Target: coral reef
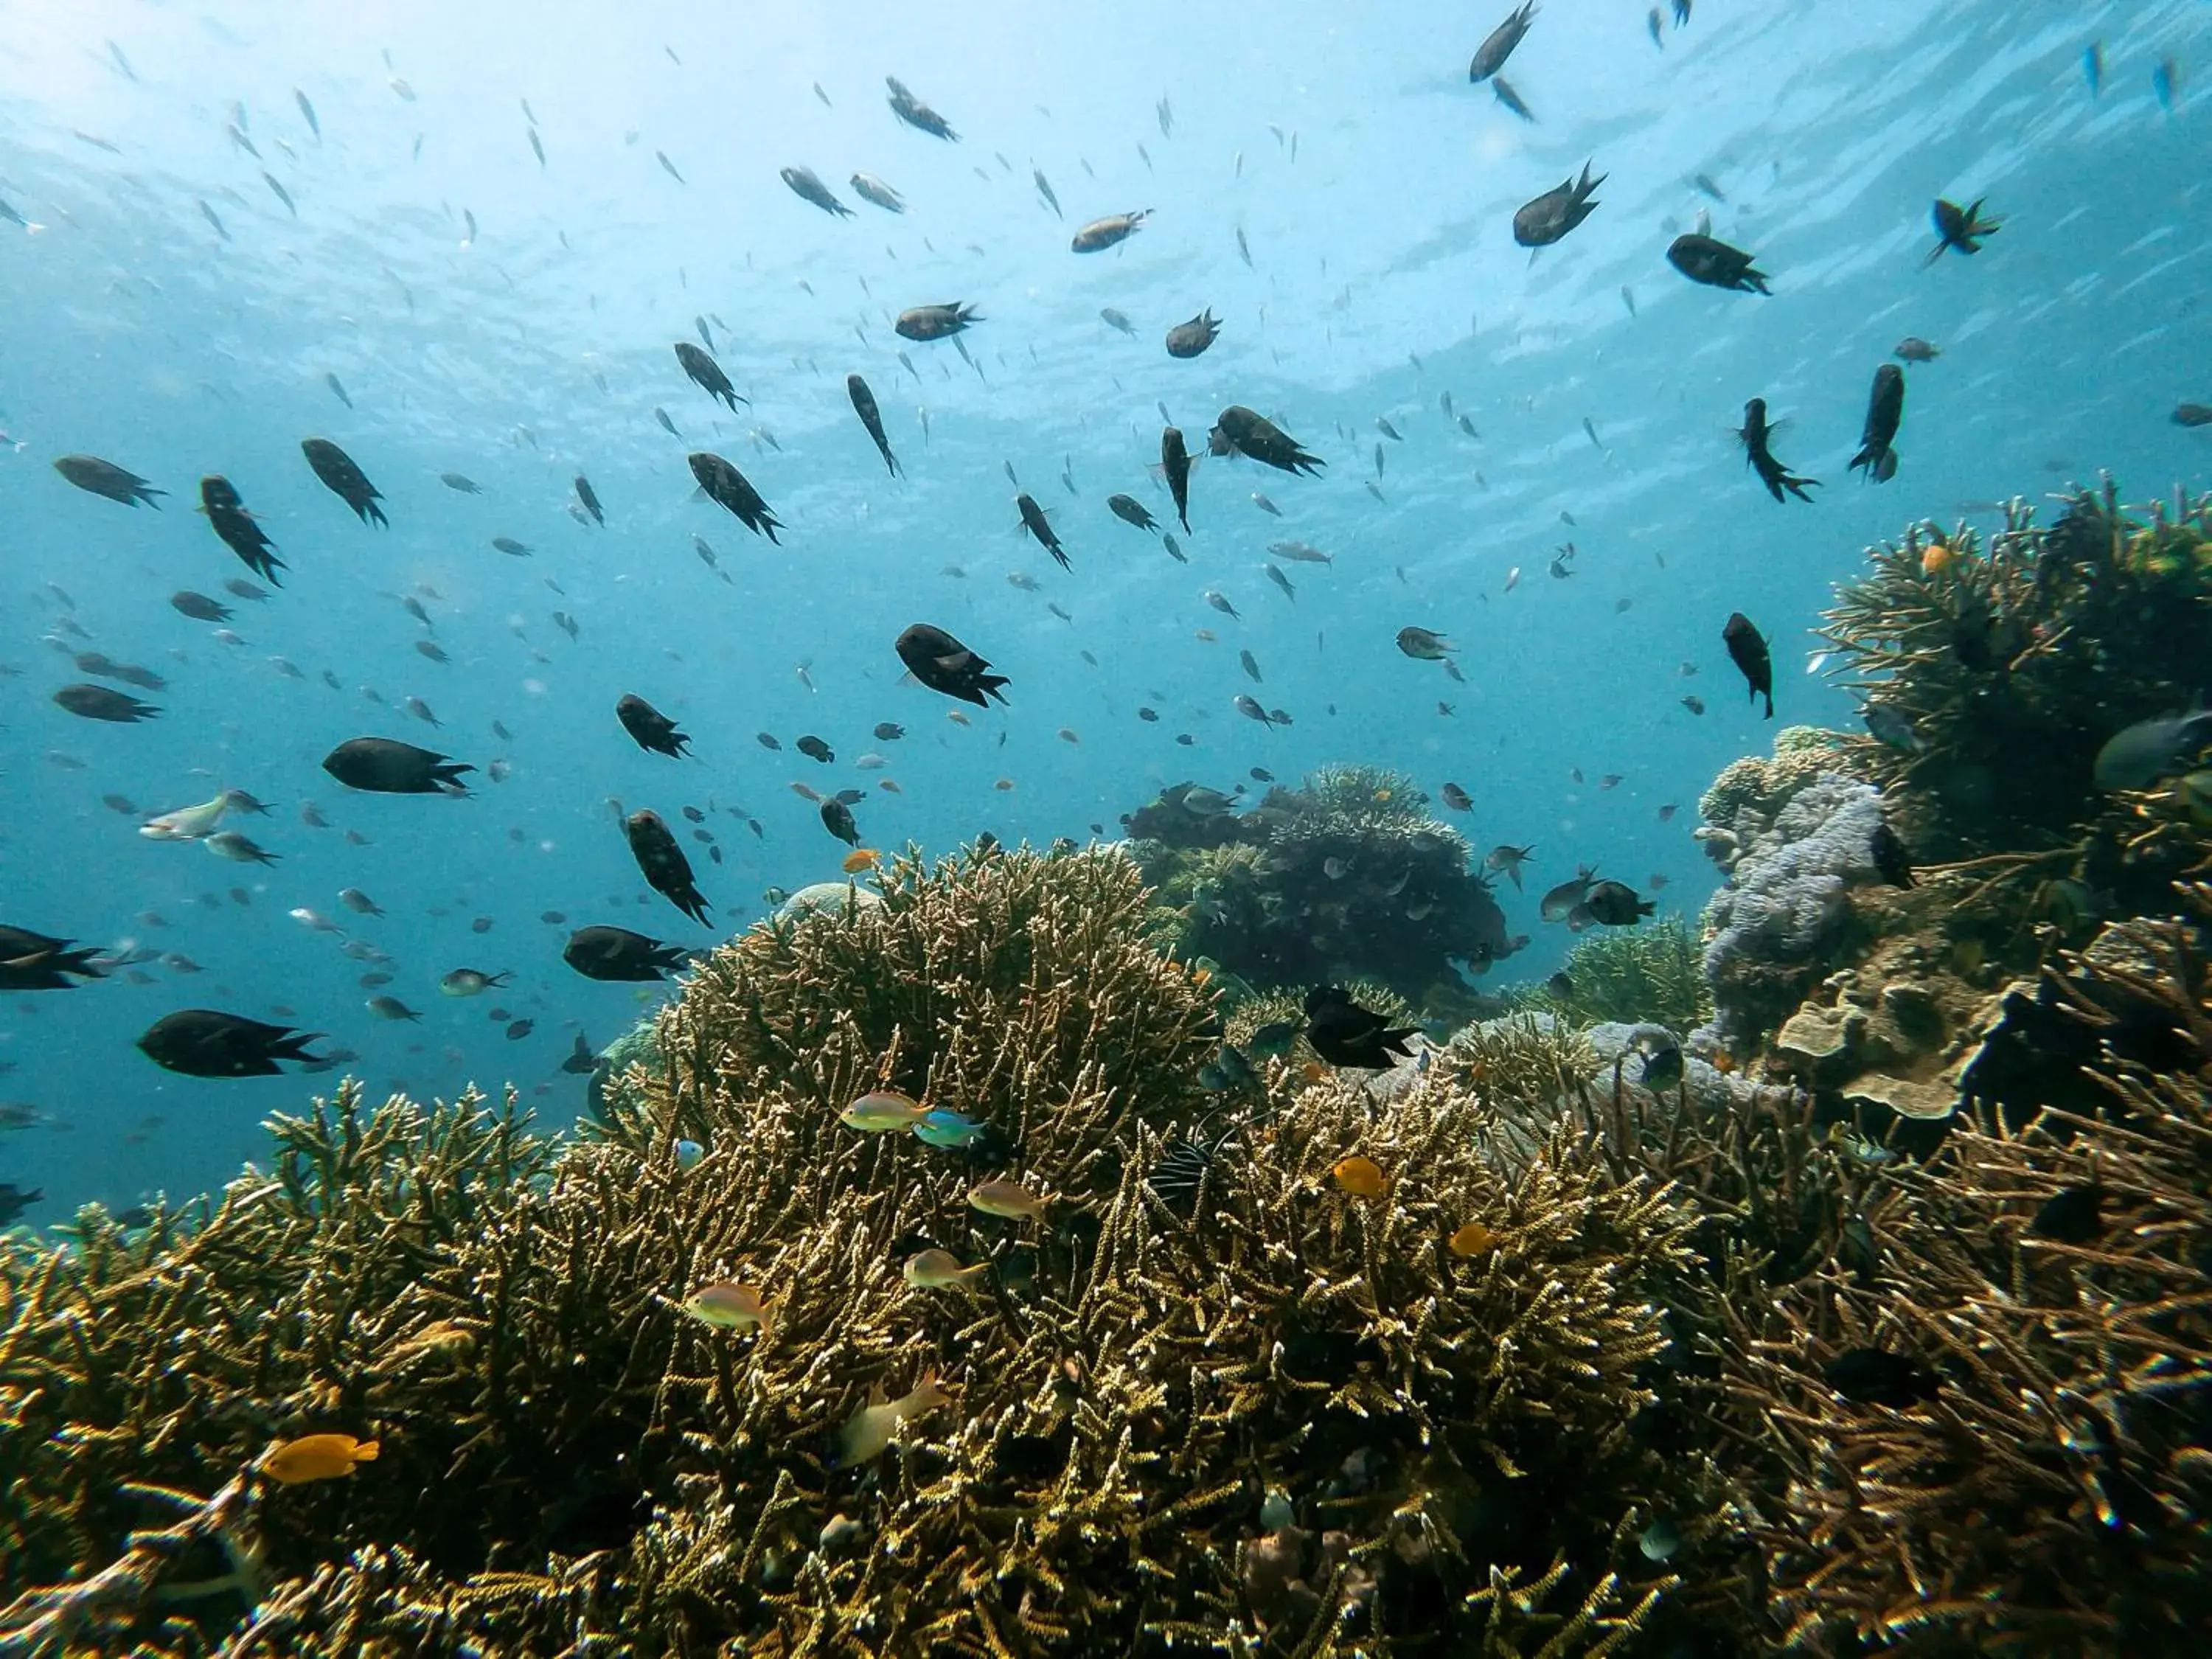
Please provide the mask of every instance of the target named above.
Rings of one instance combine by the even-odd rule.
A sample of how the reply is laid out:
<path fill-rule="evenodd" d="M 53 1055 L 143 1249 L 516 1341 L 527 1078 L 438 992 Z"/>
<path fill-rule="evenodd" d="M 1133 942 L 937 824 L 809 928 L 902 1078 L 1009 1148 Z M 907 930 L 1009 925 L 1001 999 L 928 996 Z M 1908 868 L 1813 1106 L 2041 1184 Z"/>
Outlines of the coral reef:
<path fill-rule="evenodd" d="M 1256 988 L 1295 988 L 1363 977 L 1388 986 L 1419 1009 L 1464 1018 L 1470 999 L 1453 957 L 1480 969 L 1511 951 L 1504 918 L 1462 835 L 1425 812 L 1428 797 L 1401 775 L 1369 768 L 1342 768 L 1314 774 L 1297 789 L 1274 785 L 1257 804 L 1238 812 L 1225 796 L 1180 784 L 1125 819 L 1146 878 L 1158 891 L 1159 902 L 1181 912 L 1181 944 L 1188 955 L 1209 957 Z"/>
<path fill-rule="evenodd" d="M 2003 528 L 1985 538 L 1965 526 L 1948 535 L 1926 525 L 1869 552 L 1871 574 L 1842 586 L 1823 635 L 1837 647 L 1841 671 L 1893 728 L 1898 742 L 1852 738 L 1854 767 L 1896 805 L 1899 830 L 1925 858 L 1960 860 L 1996 854 L 2063 854 L 2107 838 L 2093 823 L 2112 806 L 2094 782 L 2094 762 L 2106 740 L 2130 723 L 2187 708 L 2203 690 L 2204 662 L 2212 655 L 2212 496 L 2154 506 L 2139 516 L 2124 509 L 2110 483 L 2099 491 L 2077 491 L 2046 527 L 2022 501 L 2007 507 Z M 2153 908 L 2163 901 L 2163 875 L 2151 871 L 2120 908 Z M 2064 873 L 2063 858 L 2041 873 Z"/>
<path fill-rule="evenodd" d="M 1097 848 L 1059 857 L 994 851 L 885 872 L 882 904 L 762 923 L 703 962 L 657 1026 L 660 1060 L 593 1137 L 552 1143 L 481 1102 L 368 1108 L 350 1085 L 307 1117 L 276 1119 L 273 1171 L 249 1171 L 214 1202 L 127 1236 L 88 1211 L 72 1249 L 0 1244 L 0 1485 L 9 1544 L 0 1569 L 0 1646 L 62 1631 L 70 1653 L 592 1651 L 1033 1655 L 1191 1649 L 1250 1654 L 1600 1653 L 1668 1625 L 1685 1571 L 1733 1573 L 1723 1485 L 1707 1455 L 1654 1449 L 1635 1430 L 1668 1346 L 1658 1291 L 1690 1271 L 1692 1217 L 1660 1182 L 1620 1172 L 1565 1125 L 1502 1156 L 1498 1113 L 1434 1067 L 1382 1112 L 1358 1082 L 1274 1069 L 1187 1206 L 1170 1208 L 1151 1186 L 1165 1150 L 1222 1105 L 1193 1079 L 1219 1041 L 1209 994 L 1154 945 L 1134 865 Z M 975 1115 L 1000 1137 L 988 1153 L 845 1128 L 838 1110 L 858 1092 L 889 1085 Z M 333 1430 L 379 1438 L 382 1455 L 344 1479 L 277 1486 L 253 1473 L 274 1442 Z M 678 1308 L 697 1285 L 728 1279 L 759 1285 L 769 1310 L 757 1330 L 714 1329 Z M 878 1456 L 837 1455 L 869 1401 L 906 1393 L 925 1402 Z M 988 1267 L 973 1293 L 917 1288 L 900 1264 L 928 1247 Z M 1042 1196 L 1042 1221 L 1000 1221 L 967 1201 L 986 1173 Z M 1346 1191 L 1330 1172 L 1354 1153 L 1385 1172 L 1378 1196 Z M 1657 1516 L 1686 1540 L 1662 1565 L 1636 1541 Z M 710 1149 L 688 1168 L 673 1155 L 678 1133 Z"/>
<path fill-rule="evenodd" d="M 1833 1637 L 1933 1652 L 2182 1653 L 2194 1650 L 2212 1616 L 2212 1202 L 2203 1178 L 2212 1150 L 2212 1005 L 2205 1001 L 2206 965 L 2188 929 L 2137 923 L 2120 930 L 2130 968 L 2077 959 L 2064 982 L 2081 1018 L 2109 1027 L 2113 1006 L 2153 1005 L 2190 1050 L 2186 1060 L 2159 1070 L 2109 1057 L 2084 1074 L 2101 1099 L 2085 1115 L 2051 1108 L 2022 1127 L 1962 1125 L 1930 1164 L 1890 1166 L 1864 1218 L 1870 1262 L 1856 1273 L 1834 1267 L 1792 1287 L 1765 1312 L 1741 1310 L 1728 1354 L 1729 1389 L 1771 1466 L 1770 1508 L 1758 1528 L 1783 1640 L 1832 1650 Z M 1883 1401 L 1838 1383 L 1844 1355 L 1870 1348 L 1910 1358 L 1927 1382 Z M 2197 915 L 2212 918 L 2212 889 L 2191 895 Z"/>
<path fill-rule="evenodd" d="M 1700 942 L 1693 928 L 1680 916 L 1666 915 L 1635 929 L 1602 930 L 1586 934 L 1571 948 L 1560 977 L 1516 992 L 1516 1006 L 1545 1012 L 1576 1024 L 1610 1023 L 1656 1024 L 1682 1034 L 1698 1024 L 1711 1012 Z"/>
<path fill-rule="evenodd" d="M 1827 964 L 1850 948 L 1854 913 L 1845 898 L 1850 884 L 1878 879 L 1872 848 L 1875 832 L 1884 822 L 1883 801 L 1869 785 L 1834 773 L 1798 776 L 1786 791 L 1747 792 L 1735 798 L 1723 819 L 1709 826 L 1727 839 L 1708 839 L 1708 849 L 1724 848 L 1728 884 L 1707 904 L 1704 969 L 1713 999 L 1715 1034 L 1721 1042 L 1747 1053 L 1794 1008 Z"/>

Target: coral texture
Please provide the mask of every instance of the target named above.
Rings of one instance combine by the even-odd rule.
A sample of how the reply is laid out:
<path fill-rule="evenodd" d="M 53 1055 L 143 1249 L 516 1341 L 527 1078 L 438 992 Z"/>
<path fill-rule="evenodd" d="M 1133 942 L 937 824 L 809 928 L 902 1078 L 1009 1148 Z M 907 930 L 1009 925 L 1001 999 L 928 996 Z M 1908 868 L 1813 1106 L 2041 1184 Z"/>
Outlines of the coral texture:
<path fill-rule="evenodd" d="M 1304 988 L 1321 981 L 1366 978 L 1388 986 L 1418 1008 L 1436 1007 L 1463 1016 L 1467 996 L 1454 957 L 1480 969 L 1510 952 L 1504 917 L 1459 832 L 1426 814 L 1427 796 L 1401 774 L 1347 767 L 1315 774 L 1299 789 L 1273 786 L 1259 803 L 1238 812 L 1209 794 L 1179 784 L 1126 820 L 1146 878 L 1159 890 L 1161 902 L 1181 911 L 1182 946 L 1192 955 L 1210 957 L 1255 988 Z"/>
<path fill-rule="evenodd" d="M 1831 957 L 1847 915 L 1845 893 L 1851 882 L 1873 877 L 1872 837 L 1883 821 L 1882 802 L 1872 787 L 1849 778 L 1825 774 L 1801 783 L 1772 812 L 1747 799 L 1725 825 L 1735 845 L 1728 884 L 1710 902 L 1705 915 L 1705 973 L 1713 993 L 1716 1032 L 1723 1042 L 1752 1048 L 1796 1003 Z"/>
<path fill-rule="evenodd" d="M 1657 1289 L 1688 1271 L 1690 1216 L 1662 1182 L 1619 1172 L 1564 1125 L 1502 1158 L 1494 1109 L 1440 1073 L 1413 1079 L 1387 1114 L 1352 1080 L 1298 1085 L 1278 1066 L 1186 1205 L 1170 1206 L 1151 1184 L 1170 1146 L 1222 1103 L 1193 1080 L 1219 1042 L 1199 977 L 1152 947 L 1135 866 L 1101 849 L 1058 857 L 994 852 L 885 872 L 883 905 L 765 923 L 712 956 L 659 1019 L 660 1060 L 590 1139 L 552 1144 L 480 1103 L 367 1109 L 351 1087 L 307 1118 L 278 1120 L 274 1172 L 246 1174 L 207 1209 L 130 1236 L 88 1211 L 74 1250 L 9 1245 L 0 1258 L 0 1460 L 11 1544 L 0 1567 L 0 1644 L 64 1632 L 70 1653 L 586 1651 L 1047 1655 L 1194 1648 L 1241 1653 L 1602 1653 L 1663 1620 L 1681 1561 L 1729 1559 L 1711 1459 L 1657 1454 L 1633 1428 L 1668 1343 Z M 884 1085 L 974 1115 L 994 1139 L 966 1152 L 845 1127 L 840 1107 Z M 381 1455 L 343 1479 L 283 1487 L 254 1473 L 271 1444 L 318 1431 L 378 1437 Z M 758 1329 L 713 1329 L 678 1307 L 700 1285 L 757 1284 L 769 1307 Z M 931 1247 L 988 1269 L 972 1292 L 919 1288 L 901 1265 Z M 967 1201 L 983 1176 L 1018 1181 L 1045 1201 L 1042 1220 L 1001 1221 Z M 873 1456 L 854 1428 L 885 1394 L 926 1401 Z M 1648 1560 L 1634 1541 L 1655 1513 L 1690 1540 L 1674 1565 Z M 1354 1157 L 1382 1172 L 1380 1190 L 1355 1192 L 1332 1172 Z"/>

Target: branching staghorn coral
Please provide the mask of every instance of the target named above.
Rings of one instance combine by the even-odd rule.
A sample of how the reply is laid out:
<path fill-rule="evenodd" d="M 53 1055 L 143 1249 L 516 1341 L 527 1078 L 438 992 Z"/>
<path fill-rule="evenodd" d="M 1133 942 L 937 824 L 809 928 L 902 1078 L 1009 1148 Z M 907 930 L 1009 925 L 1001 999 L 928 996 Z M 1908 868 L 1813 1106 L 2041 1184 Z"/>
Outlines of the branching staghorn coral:
<path fill-rule="evenodd" d="M 1954 1132 L 1937 1161 L 1885 1173 L 1891 1196 L 1866 1216 L 1876 1267 L 1860 1276 L 1833 1269 L 1790 1291 L 1766 1312 L 1741 1309 L 1728 1384 L 1743 1419 L 1776 1468 L 1759 1538 L 1766 1553 L 1773 1613 L 1788 1641 L 1905 1643 L 1918 1652 L 1986 1652 L 2000 1643 L 2029 1650 L 2111 1655 L 2192 1652 L 2212 1612 L 2203 1565 L 2212 1536 L 2212 1013 L 2201 950 L 2188 929 L 2139 923 L 2124 929 L 2147 967 L 2129 969 L 2079 959 L 2081 1017 L 2100 1024 L 2113 992 L 2157 999 L 2196 1049 L 2192 1064 L 2155 1073 L 2122 1060 L 2091 1067 L 2103 1104 L 2087 1115 L 2052 1111 L 2017 1131 L 1999 1121 Z M 1846 1350 L 1871 1346 L 1913 1357 L 1941 1379 L 1934 1400 L 1892 1407 L 1839 1396 L 1822 1370 Z M 2190 895 L 2199 916 L 2212 916 L 2212 888 Z"/>
<path fill-rule="evenodd" d="M 157 1468 L 180 1491 L 209 1491 L 280 1437 L 313 1428 L 376 1435 L 382 1455 L 347 1478 L 259 1492 L 269 1591 L 157 1609 L 82 1644 L 100 1653 L 441 1651 L 1087 1654 L 1163 1643 L 1242 1653 L 1460 1652 L 1502 1613 L 1484 1588 L 1525 1573 L 1567 1606 L 1543 1651 L 1587 1654 L 1648 1618 L 1671 1575 L 1619 1549 L 1625 1516 L 1664 1511 L 1695 1535 L 1717 1502 L 1705 1459 L 1653 1455 L 1630 1428 L 1666 1341 L 1651 1285 L 1685 1267 L 1690 1217 L 1657 1185 L 1614 1178 L 1565 1138 L 1508 1164 L 1485 1155 L 1492 1114 L 1437 1078 L 1378 1115 L 1363 1087 L 1334 1079 L 1245 1103 L 1236 1157 L 1217 1159 L 1188 1210 L 1170 1210 L 1146 1182 L 1163 1148 L 1219 1103 L 1188 1079 L 1212 1048 L 1204 992 L 1142 938 L 1142 893 L 1125 861 L 1100 852 L 1058 860 L 1007 854 L 892 875 L 884 910 L 758 930 L 705 966 L 662 1024 L 664 1069 L 602 1136 L 551 1148 L 480 1107 L 365 1109 L 350 1088 L 312 1118 L 282 1122 L 276 1173 L 236 1182 L 217 1208 L 153 1240 L 7 1256 L 0 1457 L 33 1523 L 35 1555 L 9 1554 L 11 1589 L 88 1583 L 126 1549 L 118 1482 Z M 837 1108 L 885 1077 L 988 1119 L 1014 1143 L 1004 1164 L 838 1124 Z M 890 1450 L 847 1464 L 835 1449 L 875 1386 L 897 1395 L 934 1374 L 950 1399 L 903 1425 Z M 691 1290 L 727 1278 L 759 1285 L 769 1310 L 759 1331 L 713 1329 L 678 1311 Z M 1042 1224 L 983 1217 L 965 1197 L 987 1168 L 1049 1198 Z M 927 1245 L 989 1267 L 974 1294 L 915 1287 L 900 1266 Z M 1346 1191 L 1330 1170 L 1355 1153 L 1388 1172 L 1379 1198 Z M 690 1169 L 673 1156 L 679 1126 L 712 1149 Z M 1459 1254 L 1445 1240 L 1474 1220 L 1489 1231 Z"/>
<path fill-rule="evenodd" d="M 1703 970 L 1701 945 L 1695 932 L 1683 917 L 1668 915 L 1638 928 L 1601 931 L 1582 938 L 1572 948 L 1565 966 L 1565 986 L 1552 981 L 1518 992 L 1513 999 L 1519 1006 L 1545 1012 L 1575 1025 L 1611 1022 L 1658 1024 L 1680 1035 L 1698 1024 L 1711 1011 L 1711 998 Z"/>

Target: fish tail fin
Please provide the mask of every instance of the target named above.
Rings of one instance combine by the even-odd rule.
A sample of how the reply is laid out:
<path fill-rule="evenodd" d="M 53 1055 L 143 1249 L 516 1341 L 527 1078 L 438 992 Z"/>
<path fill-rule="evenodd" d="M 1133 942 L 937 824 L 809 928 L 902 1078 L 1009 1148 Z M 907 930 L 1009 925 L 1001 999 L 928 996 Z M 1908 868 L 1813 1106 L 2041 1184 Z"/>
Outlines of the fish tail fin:
<path fill-rule="evenodd" d="M 364 522 L 372 522 L 380 527 L 388 527 L 388 520 L 385 514 L 375 502 L 370 501 L 364 506 L 362 515 Z"/>
<path fill-rule="evenodd" d="M 358 1443 L 351 1450 L 351 1460 L 356 1463 L 376 1461 L 380 1454 L 380 1443 L 375 1439 Z"/>

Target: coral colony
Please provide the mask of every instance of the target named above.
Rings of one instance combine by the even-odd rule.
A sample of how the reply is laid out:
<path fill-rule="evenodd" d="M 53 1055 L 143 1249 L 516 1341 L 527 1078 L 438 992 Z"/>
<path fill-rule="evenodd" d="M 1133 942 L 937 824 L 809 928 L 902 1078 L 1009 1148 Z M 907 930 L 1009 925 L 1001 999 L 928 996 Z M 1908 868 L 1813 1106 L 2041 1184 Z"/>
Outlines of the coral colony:
<path fill-rule="evenodd" d="M 1132 812 L 1127 845 L 903 856 L 800 897 L 696 963 L 673 1000 L 599 1059 L 595 1115 L 575 1136 L 538 1134 L 509 1103 L 366 1102 L 355 1085 L 270 1125 L 271 1156 L 210 1199 L 0 1239 L 0 1653 L 1026 1655 L 2184 1654 L 2212 1626 L 2212 788 L 2190 706 L 2212 638 L 2205 502 L 2130 516 L 2108 489 L 2039 527 L 2023 507 L 1990 542 L 1915 527 L 1841 592 L 1831 636 L 1866 704 L 1866 733 L 1791 729 L 1715 780 L 1699 834 L 1727 881 L 1694 933 L 1678 918 L 1590 934 L 1547 985 L 1473 988 L 1509 942 L 1472 848 L 1392 775 L 1346 769 L 1246 801 L 1188 783 Z M 1349 1021 L 1376 1063 L 1337 1066 Z"/>

